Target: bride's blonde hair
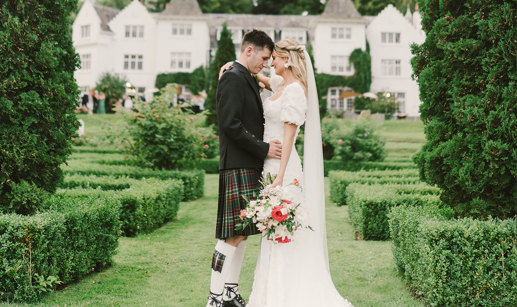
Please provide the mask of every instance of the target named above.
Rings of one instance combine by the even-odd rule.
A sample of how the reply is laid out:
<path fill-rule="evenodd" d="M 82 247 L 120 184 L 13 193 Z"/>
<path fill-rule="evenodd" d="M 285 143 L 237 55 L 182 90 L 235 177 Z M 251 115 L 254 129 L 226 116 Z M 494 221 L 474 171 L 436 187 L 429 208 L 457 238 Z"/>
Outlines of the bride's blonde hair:
<path fill-rule="evenodd" d="M 304 52 L 305 48 L 295 40 L 291 39 L 285 39 L 276 43 L 274 49 L 273 53 L 275 56 L 279 56 L 287 60 L 287 64 L 289 65 L 289 68 L 293 73 L 302 83 L 307 90 L 307 76 L 306 61 Z"/>

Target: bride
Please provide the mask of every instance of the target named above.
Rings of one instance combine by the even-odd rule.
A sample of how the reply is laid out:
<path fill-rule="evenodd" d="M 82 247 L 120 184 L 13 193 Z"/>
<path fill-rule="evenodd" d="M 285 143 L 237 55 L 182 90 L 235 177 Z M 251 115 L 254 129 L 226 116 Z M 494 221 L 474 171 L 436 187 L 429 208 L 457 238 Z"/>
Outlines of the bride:
<path fill-rule="evenodd" d="M 295 234 L 292 242 L 287 244 L 275 244 L 263 237 L 260 244 L 259 257 L 255 271 L 255 277 L 248 307 L 309 307 L 320 306 L 331 307 L 352 306 L 349 302 L 340 296 L 333 283 L 330 275 L 326 239 L 324 183 L 322 146 L 318 100 L 312 64 L 304 47 L 294 40 L 286 39 L 275 44 L 272 66 L 276 73 L 270 78 L 260 75 L 256 77 L 274 94 L 264 101 L 264 111 L 265 121 L 264 142 L 277 139 L 283 141 L 281 160 L 275 159 L 265 159 L 263 175 L 269 173 L 277 176 L 272 185 L 286 185 L 297 179 L 304 190 L 299 192 L 308 216 L 305 224 L 310 225 L 314 230 L 298 230 Z M 305 122 L 304 153 L 304 169 L 295 148 L 295 142 L 300 128 Z"/>

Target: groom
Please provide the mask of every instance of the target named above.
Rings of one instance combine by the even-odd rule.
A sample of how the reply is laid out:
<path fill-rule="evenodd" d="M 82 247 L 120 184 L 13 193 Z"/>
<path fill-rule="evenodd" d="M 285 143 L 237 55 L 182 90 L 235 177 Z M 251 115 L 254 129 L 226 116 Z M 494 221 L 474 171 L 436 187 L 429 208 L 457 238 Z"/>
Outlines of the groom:
<path fill-rule="evenodd" d="M 244 254 L 246 240 L 247 236 L 260 233 L 253 224 L 240 231 L 235 231 L 235 225 L 240 222 L 240 210 L 245 208 L 247 204 L 243 196 L 253 198 L 254 194 L 260 190 L 259 182 L 265 157 L 280 159 L 281 153 L 281 145 L 279 141 L 273 141 L 269 144 L 262 141 L 264 132 L 264 120 L 262 102 L 259 93 L 259 86 L 253 76 L 260 72 L 262 68 L 267 67 L 269 59 L 274 48 L 274 44 L 270 37 L 263 31 L 253 30 L 244 35 L 241 47 L 241 53 L 237 61 L 221 76 L 217 91 L 217 112 L 219 128 L 220 152 L 218 210 L 216 228 L 216 237 L 218 241 L 213 254 L 210 293 L 206 307 L 214 307 L 245 306 L 246 304 L 238 292 L 238 281 Z"/>

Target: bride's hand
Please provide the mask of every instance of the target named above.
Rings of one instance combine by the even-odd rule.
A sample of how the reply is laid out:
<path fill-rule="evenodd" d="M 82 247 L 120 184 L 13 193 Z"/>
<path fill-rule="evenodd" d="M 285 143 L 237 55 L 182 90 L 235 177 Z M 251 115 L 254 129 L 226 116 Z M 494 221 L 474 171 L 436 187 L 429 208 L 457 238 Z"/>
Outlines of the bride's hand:
<path fill-rule="evenodd" d="M 271 186 L 271 187 L 282 186 L 283 180 L 283 178 L 278 176 L 277 176 L 273 182 Z"/>
<path fill-rule="evenodd" d="M 229 62 L 222 66 L 219 73 L 219 79 L 220 79 L 223 73 L 232 65 L 233 65 L 234 62 L 232 61 L 230 62 Z"/>

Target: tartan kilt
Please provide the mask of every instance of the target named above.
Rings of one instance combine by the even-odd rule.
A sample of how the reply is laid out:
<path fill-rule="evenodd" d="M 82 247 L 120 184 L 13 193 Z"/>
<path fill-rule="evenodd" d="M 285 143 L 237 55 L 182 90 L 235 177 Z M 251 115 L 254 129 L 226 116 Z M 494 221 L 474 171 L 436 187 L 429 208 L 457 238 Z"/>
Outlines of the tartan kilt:
<path fill-rule="evenodd" d="M 246 236 L 260 234 L 255 225 L 250 225 L 244 229 L 239 231 L 235 230 L 235 225 L 241 222 L 240 215 L 240 210 L 246 208 L 247 203 L 242 196 L 246 196 L 250 199 L 254 199 L 255 193 L 259 192 L 261 187 L 260 183 L 261 175 L 261 170 L 257 169 L 229 169 L 220 171 L 219 180 L 218 209 L 216 227 L 216 239 L 224 239 L 241 235 Z"/>

